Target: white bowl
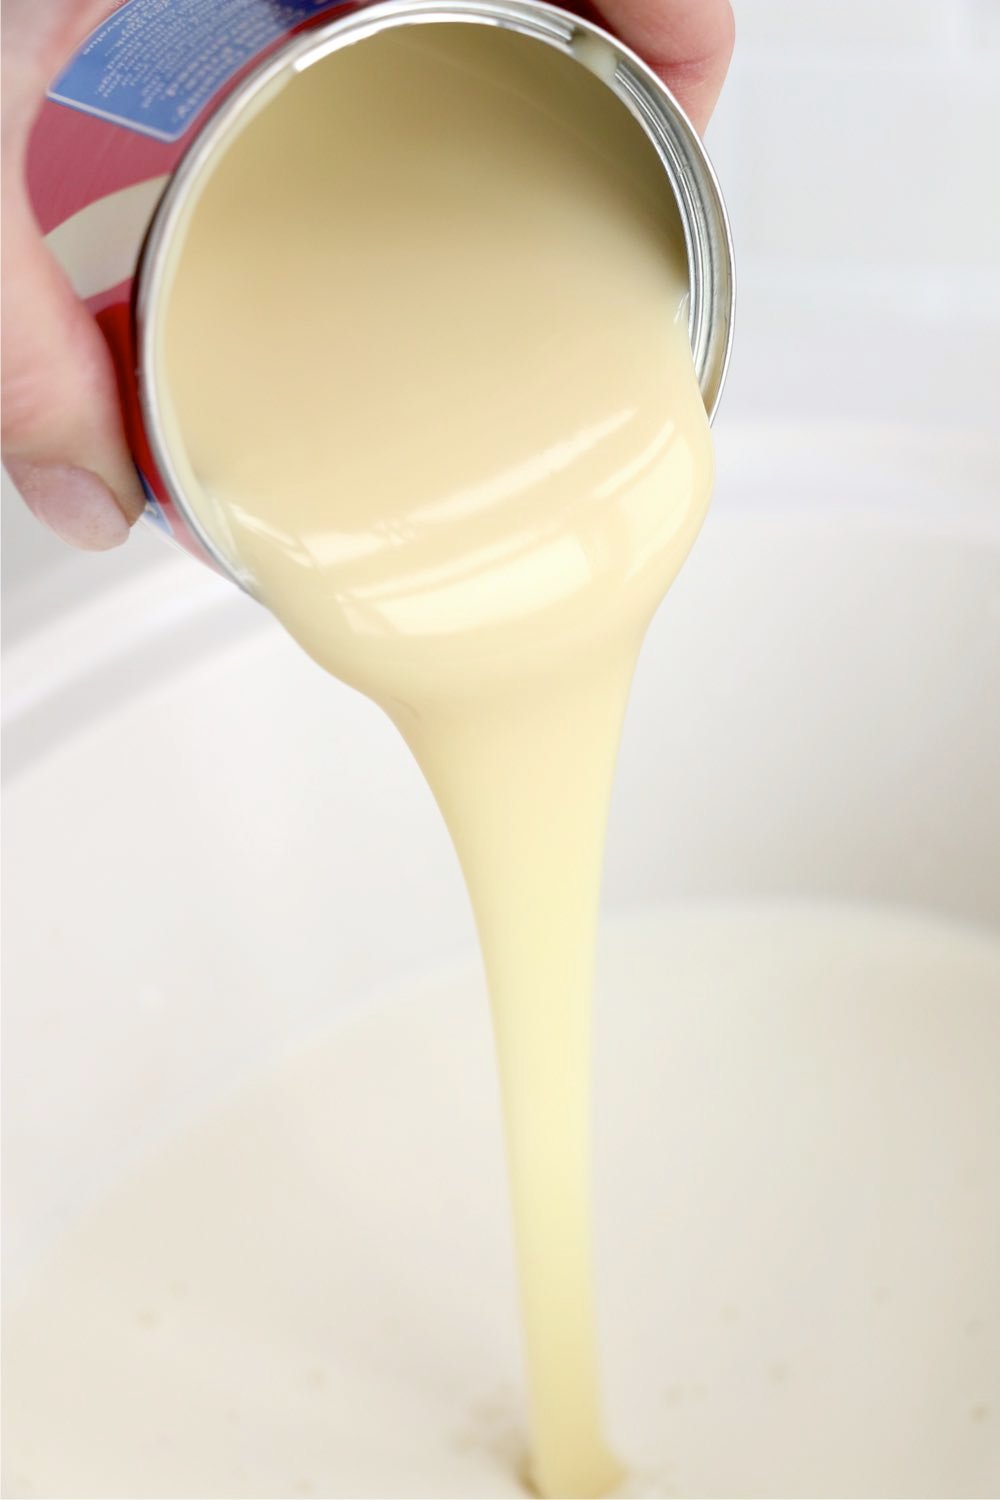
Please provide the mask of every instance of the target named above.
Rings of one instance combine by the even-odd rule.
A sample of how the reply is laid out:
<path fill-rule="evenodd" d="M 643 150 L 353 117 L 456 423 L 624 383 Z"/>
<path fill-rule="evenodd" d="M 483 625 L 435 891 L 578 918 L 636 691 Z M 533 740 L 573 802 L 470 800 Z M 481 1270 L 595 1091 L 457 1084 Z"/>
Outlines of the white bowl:
<path fill-rule="evenodd" d="M 161 565 L 28 637 L 9 653 L 6 670 L 6 1252 L 11 1297 L 61 1232 L 133 1163 L 288 1045 L 328 1026 L 332 1009 L 472 950 L 471 920 L 451 851 L 429 795 L 389 724 L 366 702 L 325 678 L 254 604 L 191 562 L 166 551 Z M 655 623 L 642 658 L 624 740 L 609 840 L 605 895 L 609 907 L 786 896 L 905 908 L 982 930 L 1000 925 L 1000 523 L 992 446 L 861 428 L 727 428 L 720 426 L 718 500 L 692 557 Z M 924 1493 L 988 1494 L 1000 1481 L 1000 1411 L 984 1397 L 968 1447 L 943 1456 Z M 988 1138 L 961 1234 L 981 1245 L 1000 1236 L 1000 1154 Z M 996 1267 L 980 1257 L 981 1284 L 967 1287 L 996 1350 L 1000 1324 Z M 923 1437 L 961 1374 L 953 1361 L 931 1372 Z M 912 1494 L 909 1461 L 902 1453 L 884 1492 Z M 779 1480 L 748 1476 L 746 1493 L 778 1493 Z M 687 1472 L 689 1492 L 712 1493 L 713 1478 Z M 925 1232 L 932 1247 L 940 1229 L 929 1201 Z M 914 1030 L 908 1049 L 940 1045 Z"/>

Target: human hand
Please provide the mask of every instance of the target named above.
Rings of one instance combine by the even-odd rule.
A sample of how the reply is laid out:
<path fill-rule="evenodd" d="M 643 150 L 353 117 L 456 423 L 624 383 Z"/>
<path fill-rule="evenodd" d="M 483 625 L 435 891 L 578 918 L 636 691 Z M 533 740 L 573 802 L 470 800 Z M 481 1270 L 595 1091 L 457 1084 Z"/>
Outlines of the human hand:
<path fill-rule="evenodd" d="M 44 245 L 29 204 L 24 179 L 24 159 L 31 127 L 48 84 L 109 8 L 108 0 L 3 0 L 2 115 L 2 252 L 3 256 L 2 377 L 2 433 L 4 465 L 32 511 L 63 539 L 85 549 L 102 550 L 123 542 L 145 503 L 125 439 L 110 353 L 98 328 Z"/>
<path fill-rule="evenodd" d="M 143 496 L 125 440 L 112 361 L 102 335 L 46 248 L 32 214 L 24 182 L 24 161 L 30 129 L 48 84 L 109 8 L 109 0 L 3 0 L 2 124 L 3 210 L 2 424 L 3 462 L 33 512 L 66 542 L 96 551 L 121 544 L 143 508 Z M 699 131 L 705 127 L 722 85 L 733 45 L 733 19 L 729 0 L 603 0 L 602 13 L 609 27 L 648 61 L 682 104 Z"/>

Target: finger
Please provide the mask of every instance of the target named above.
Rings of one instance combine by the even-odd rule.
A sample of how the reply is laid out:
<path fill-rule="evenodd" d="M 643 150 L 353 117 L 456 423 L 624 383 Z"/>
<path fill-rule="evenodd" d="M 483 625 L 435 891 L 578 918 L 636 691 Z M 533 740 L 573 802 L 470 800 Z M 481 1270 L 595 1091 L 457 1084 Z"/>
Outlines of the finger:
<path fill-rule="evenodd" d="M 2 441 L 4 464 L 34 512 L 65 540 L 89 548 L 114 546 L 128 535 L 129 526 L 143 510 L 143 495 L 125 442 L 111 357 L 99 330 L 48 253 L 33 217 L 24 183 L 24 151 L 41 84 L 51 70 L 51 10 L 38 6 L 47 23 L 39 62 L 39 38 L 28 35 L 23 7 L 5 6 L 4 21 L 21 22 L 7 30 L 5 71 L 11 77 L 11 28 L 25 66 L 17 71 L 17 85 L 6 92 L 3 121 Z"/>
<path fill-rule="evenodd" d="M 700 133 L 704 131 L 718 98 L 732 54 L 735 31 L 734 17 L 729 0 L 601 0 L 601 12 L 607 24 L 625 43 L 639 53 L 669 87 Z"/>
<path fill-rule="evenodd" d="M 4 288 L 2 339 L 2 455 L 12 479 L 34 512 L 66 541 L 91 549 L 113 546 L 124 540 L 143 506 L 143 496 L 125 443 L 111 358 L 97 326 L 77 299 L 42 243 L 26 202 L 13 202 L 7 193 L 3 234 Z"/>

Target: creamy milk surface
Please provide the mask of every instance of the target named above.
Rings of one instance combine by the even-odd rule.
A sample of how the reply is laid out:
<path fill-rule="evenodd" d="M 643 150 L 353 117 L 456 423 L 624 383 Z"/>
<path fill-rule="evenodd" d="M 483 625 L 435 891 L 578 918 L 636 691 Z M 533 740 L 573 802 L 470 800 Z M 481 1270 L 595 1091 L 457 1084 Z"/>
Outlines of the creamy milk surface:
<path fill-rule="evenodd" d="M 471 895 L 489 981 L 505 1116 L 530 1391 L 531 1481 L 545 1496 L 603 1495 L 620 1475 L 602 1432 L 590 1253 L 590 985 L 604 832 L 619 730 L 643 630 L 690 547 L 708 504 L 713 468 L 709 430 L 687 343 L 685 262 L 675 206 L 652 148 L 620 102 L 582 66 L 538 43 L 480 26 L 438 25 L 378 36 L 310 68 L 245 127 L 195 201 L 164 300 L 159 379 L 203 523 L 281 621 L 324 667 L 379 702 L 404 734 L 445 815 Z"/>
<path fill-rule="evenodd" d="M 927 917 L 800 903 L 642 910 L 602 923 L 595 1034 L 597 1254 L 610 1420 L 630 1470 L 623 1493 L 650 1496 L 996 1496 L 1000 1485 L 1000 1298 L 997 1287 L 996 1143 L 1000 1133 L 1000 946 L 995 938 Z M 4 1324 L 4 1493 L 13 1497 L 481 1497 L 519 1495 L 525 1419 L 491 1038 L 481 974 L 470 962 L 367 999 L 306 1045 L 284 1054 L 138 1167 L 65 1238 Z M 245 1002 L 272 1004 L 273 976 L 264 974 Z M 212 1005 L 217 977 L 207 973 L 202 1003 Z"/>

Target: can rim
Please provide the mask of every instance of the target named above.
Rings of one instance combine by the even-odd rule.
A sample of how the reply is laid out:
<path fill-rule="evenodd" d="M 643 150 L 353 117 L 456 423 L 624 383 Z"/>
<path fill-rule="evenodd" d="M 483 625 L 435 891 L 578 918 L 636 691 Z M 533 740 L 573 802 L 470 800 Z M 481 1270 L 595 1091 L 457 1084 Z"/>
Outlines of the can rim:
<path fill-rule="evenodd" d="M 550 45 L 592 70 L 630 112 L 655 148 L 678 204 L 689 269 L 689 332 L 695 371 L 710 423 L 714 420 L 730 363 L 734 325 L 736 286 L 731 226 L 718 180 L 701 138 L 671 91 L 635 52 L 600 26 L 543 0 L 385 0 L 299 33 L 251 72 L 209 117 L 173 171 L 147 230 L 136 275 L 135 311 L 139 402 L 150 450 L 171 499 L 195 537 L 221 570 L 251 592 L 251 582 L 210 536 L 188 502 L 160 418 L 154 348 L 155 317 L 170 245 L 187 200 L 189 188 L 252 102 L 284 82 L 287 74 L 301 73 L 335 51 L 402 24 L 466 23 L 498 26 Z M 613 59 L 613 71 L 592 66 L 587 49 L 596 47 Z"/>

